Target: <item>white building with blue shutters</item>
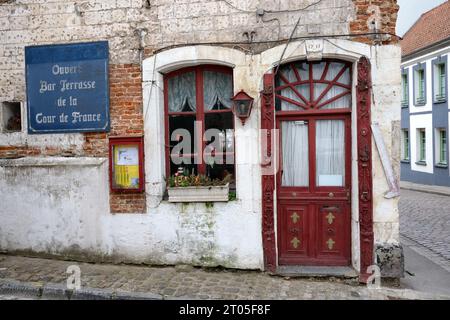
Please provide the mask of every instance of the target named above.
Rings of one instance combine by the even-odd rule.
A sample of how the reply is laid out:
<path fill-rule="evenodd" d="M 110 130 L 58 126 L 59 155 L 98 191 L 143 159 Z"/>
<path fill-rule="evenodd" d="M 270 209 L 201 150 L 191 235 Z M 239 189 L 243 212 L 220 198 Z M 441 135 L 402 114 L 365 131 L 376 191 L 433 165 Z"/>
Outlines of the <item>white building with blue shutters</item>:
<path fill-rule="evenodd" d="M 449 148 L 448 137 L 450 117 L 449 106 L 449 83 L 448 78 L 450 57 L 450 2 L 446 3 L 424 14 L 406 34 L 402 42 L 402 60 L 401 71 L 402 75 L 401 132 L 401 180 L 410 182 L 429 185 L 450 186 L 449 155 Z"/>

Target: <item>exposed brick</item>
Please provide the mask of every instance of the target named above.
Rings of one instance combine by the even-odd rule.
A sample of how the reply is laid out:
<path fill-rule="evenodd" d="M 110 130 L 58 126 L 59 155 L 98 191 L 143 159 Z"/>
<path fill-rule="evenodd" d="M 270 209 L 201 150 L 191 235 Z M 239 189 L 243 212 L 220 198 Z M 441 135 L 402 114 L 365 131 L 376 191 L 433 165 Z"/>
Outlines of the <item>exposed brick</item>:
<path fill-rule="evenodd" d="M 378 31 L 382 33 L 396 34 L 396 24 L 399 7 L 396 0 L 352 0 L 355 6 L 356 19 L 350 22 L 350 29 L 351 33 L 369 33 L 374 31 L 369 28 L 369 21 L 374 14 L 379 24 Z M 369 36 L 354 37 L 352 40 L 369 44 L 374 44 L 374 37 Z M 383 38 L 383 44 L 397 43 L 399 39 L 394 36 Z M 378 8 L 379 12 L 374 13 L 369 9 L 374 7 Z"/>

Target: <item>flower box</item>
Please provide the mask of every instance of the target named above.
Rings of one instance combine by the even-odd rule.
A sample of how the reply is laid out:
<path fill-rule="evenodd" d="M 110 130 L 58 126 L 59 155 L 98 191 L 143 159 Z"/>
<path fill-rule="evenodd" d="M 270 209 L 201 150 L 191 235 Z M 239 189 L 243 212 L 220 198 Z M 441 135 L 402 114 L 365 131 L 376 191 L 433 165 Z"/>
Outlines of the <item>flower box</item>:
<path fill-rule="evenodd" d="M 200 186 L 178 187 L 168 187 L 169 202 L 225 202 L 229 200 L 229 182 L 225 185 L 217 186 Z"/>

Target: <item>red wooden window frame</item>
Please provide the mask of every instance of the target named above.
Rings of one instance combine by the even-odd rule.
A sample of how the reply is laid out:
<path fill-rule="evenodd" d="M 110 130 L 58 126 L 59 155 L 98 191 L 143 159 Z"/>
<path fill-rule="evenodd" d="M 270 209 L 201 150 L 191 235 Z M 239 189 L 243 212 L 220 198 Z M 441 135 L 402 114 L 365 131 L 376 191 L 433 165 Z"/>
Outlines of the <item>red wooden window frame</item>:
<path fill-rule="evenodd" d="M 145 188 L 144 163 L 144 145 L 142 136 L 136 137 L 109 137 L 109 165 L 110 187 L 110 191 L 113 193 L 142 193 Z M 114 155 L 113 148 L 119 145 L 138 145 L 139 167 L 139 188 L 132 189 L 120 188 L 114 187 L 113 178 Z"/>
<path fill-rule="evenodd" d="M 322 114 L 342 114 L 351 110 L 351 104 L 348 108 L 330 109 L 321 109 L 325 106 L 347 95 L 352 95 L 352 63 L 340 60 L 332 59 L 324 59 L 316 62 L 312 61 L 302 61 L 294 62 L 284 65 L 280 69 L 276 76 L 280 78 L 285 83 L 275 87 L 275 100 L 282 100 L 298 107 L 298 110 L 286 111 L 276 110 L 277 115 L 283 115 L 287 116 L 291 115 Z M 338 63 L 344 65 L 333 80 L 325 80 L 331 63 Z M 299 62 L 309 64 L 309 72 L 308 79 L 303 79 L 294 65 Z M 334 86 L 341 87 L 348 90 L 328 100 L 322 100 L 325 96 Z M 320 79 L 314 79 L 313 74 L 313 65 L 322 63 L 325 62 L 325 66 Z M 293 70 L 297 80 L 291 83 L 281 72 L 283 67 L 289 67 Z M 288 88 L 290 88 L 303 103 L 291 99 L 282 95 L 280 91 Z M 328 86 L 317 99 L 314 99 L 314 84 L 325 84 Z M 310 99 L 306 99 L 296 88 L 297 85 L 305 85 L 309 85 L 310 91 L 309 93 Z M 344 84 L 338 81 L 347 70 L 349 71 L 349 84 Z"/>
<path fill-rule="evenodd" d="M 203 153 L 208 142 L 203 141 L 203 136 L 205 128 L 205 114 L 224 113 L 229 113 L 233 114 L 232 109 L 217 110 L 205 111 L 204 106 L 203 81 L 203 72 L 208 71 L 219 72 L 228 74 L 233 77 L 233 70 L 229 67 L 214 65 L 202 65 L 198 66 L 183 68 L 169 73 L 164 76 L 164 106 L 165 114 L 164 118 L 165 124 L 165 140 L 166 174 L 167 178 L 171 175 L 170 168 L 170 137 L 169 116 L 174 115 L 182 116 L 185 115 L 189 116 L 196 115 L 196 121 L 202 121 L 202 133 L 201 137 L 197 137 L 202 140 L 197 142 L 201 147 L 198 155 L 194 153 L 191 156 L 200 156 L 202 160 L 200 164 L 196 164 L 198 174 L 204 175 L 206 172 L 206 164 L 203 160 Z M 168 83 L 169 79 L 188 72 L 195 72 L 196 104 L 196 111 L 188 112 L 169 112 L 168 105 L 168 92 L 169 88 Z M 215 155 L 227 155 L 227 152 L 216 152 Z M 233 127 L 230 129 L 234 130 L 235 126 L 235 120 L 233 115 Z M 235 167 L 234 169 L 233 176 L 235 175 Z M 235 152 L 233 152 L 233 157 L 235 157 Z"/>

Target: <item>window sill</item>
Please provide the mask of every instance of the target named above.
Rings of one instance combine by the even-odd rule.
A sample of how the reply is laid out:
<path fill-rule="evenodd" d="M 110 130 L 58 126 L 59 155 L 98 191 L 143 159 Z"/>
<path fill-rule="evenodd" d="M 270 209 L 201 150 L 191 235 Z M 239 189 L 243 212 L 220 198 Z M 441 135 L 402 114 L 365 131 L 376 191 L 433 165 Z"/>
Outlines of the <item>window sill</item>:
<path fill-rule="evenodd" d="M 444 169 L 448 168 L 448 164 L 446 163 L 438 163 L 434 165 L 436 166 L 434 167 L 440 168 L 444 168 Z"/>
<path fill-rule="evenodd" d="M 168 193 L 168 202 L 179 202 L 183 203 L 194 202 L 202 202 L 206 203 L 213 202 L 228 202 L 230 199 L 229 188 L 229 184 L 221 186 L 209 186 L 187 187 L 172 187 L 167 189 Z"/>
<path fill-rule="evenodd" d="M 409 103 L 402 103 L 401 106 L 401 108 L 408 108 L 409 107 Z"/>
<path fill-rule="evenodd" d="M 402 162 L 400 163 L 408 163 L 409 165 L 410 161 L 409 159 L 404 159 L 400 161 Z"/>
<path fill-rule="evenodd" d="M 426 105 L 426 103 L 424 102 L 417 102 L 413 105 L 416 107 L 422 107 Z"/>
<path fill-rule="evenodd" d="M 417 165 L 424 166 L 428 165 L 427 164 L 427 162 L 425 161 L 418 161 L 414 163 Z"/>
<path fill-rule="evenodd" d="M 447 101 L 447 99 L 446 98 L 442 98 L 444 99 L 434 100 L 434 104 L 440 104 L 448 102 Z"/>

